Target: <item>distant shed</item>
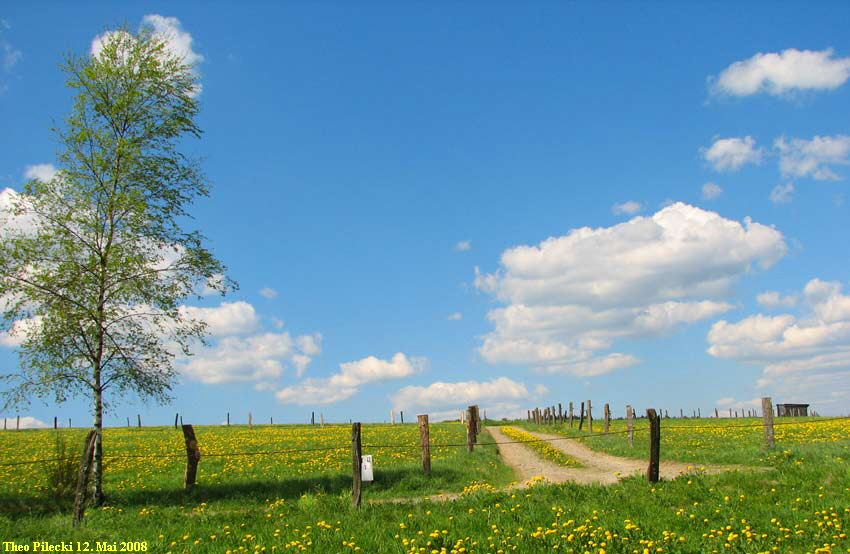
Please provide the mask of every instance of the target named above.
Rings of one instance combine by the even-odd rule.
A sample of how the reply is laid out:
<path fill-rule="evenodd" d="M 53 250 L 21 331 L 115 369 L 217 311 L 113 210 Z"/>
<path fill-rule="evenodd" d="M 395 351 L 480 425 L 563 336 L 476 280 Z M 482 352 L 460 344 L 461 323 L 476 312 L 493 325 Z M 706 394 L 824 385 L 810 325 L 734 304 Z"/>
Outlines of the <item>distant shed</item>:
<path fill-rule="evenodd" d="M 801 416 L 808 416 L 808 410 L 809 404 L 777 404 L 777 417 L 781 417 L 788 416 L 792 417 Z"/>

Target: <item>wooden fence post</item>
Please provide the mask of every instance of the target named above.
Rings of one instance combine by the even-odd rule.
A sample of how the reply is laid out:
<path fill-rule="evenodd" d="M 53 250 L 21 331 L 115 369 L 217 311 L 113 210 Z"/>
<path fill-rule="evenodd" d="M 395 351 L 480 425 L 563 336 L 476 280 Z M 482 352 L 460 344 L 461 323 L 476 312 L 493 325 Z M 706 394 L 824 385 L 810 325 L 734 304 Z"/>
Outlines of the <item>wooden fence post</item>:
<path fill-rule="evenodd" d="M 647 415 L 650 426 L 650 456 L 648 469 L 647 473 L 648 481 L 655 484 L 659 479 L 660 442 L 660 421 L 654 409 L 647 409 Z"/>
<path fill-rule="evenodd" d="M 390 410 L 390 419 L 391 425 L 395 425 L 395 415 L 394 410 Z"/>
<path fill-rule="evenodd" d="M 352 460 L 353 476 L 352 499 L 352 506 L 356 508 L 360 508 L 362 496 L 361 485 L 362 484 L 361 477 L 362 452 L 361 439 L 361 422 L 354 422 L 352 425 Z"/>
<path fill-rule="evenodd" d="M 248 414 L 248 426 L 251 427 L 252 427 L 252 414 L 250 411 Z"/>
<path fill-rule="evenodd" d="M 96 430 L 91 430 L 87 435 L 78 470 L 73 511 L 73 525 L 78 526 L 84 515 L 87 496 L 88 483 L 92 469 L 92 460 L 94 453 L 96 438 Z"/>
<path fill-rule="evenodd" d="M 772 401 L 770 397 L 762 397 L 762 403 L 763 419 L 765 438 L 765 447 L 768 449 L 775 447 L 773 419 L 773 412 Z"/>
<path fill-rule="evenodd" d="M 422 452 L 422 463 L 424 472 L 427 476 L 431 471 L 430 444 L 429 421 L 429 417 L 427 414 L 417 415 L 419 429 L 420 441 Z"/>
<path fill-rule="evenodd" d="M 563 423 L 564 419 L 563 418 L 563 412 L 562 405 L 559 401 L 558 406 L 558 419 L 559 423 Z"/>
<path fill-rule="evenodd" d="M 719 416 L 717 408 L 714 409 L 715 417 L 715 418 L 719 418 Z"/>
<path fill-rule="evenodd" d="M 226 421 L 227 426 L 230 426 L 230 416 L 229 412 L 227 412 L 227 416 Z"/>
<path fill-rule="evenodd" d="M 573 401 L 569 402 L 569 423 L 571 430 L 573 427 L 574 413 L 573 408 Z"/>
<path fill-rule="evenodd" d="M 400 424 L 403 424 L 404 422 L 403 412 L 404 411 L 400 410 Z"/>
<path fill-rule="evenodd" d="M 311 425 L 315 425 L 315 412 L 311 412 Z"/>
<path fill-rule="evenodd" d="M 476 425 L 474 419 L 473 406 L 468 406 L 467 413 L 467 446 L 468 452 L 473 452 L 474 448 L 474 444 L 476 439 L 475 434 Z"/>
<path fill-rule="evenodd" d="M 185 442 L 187 457 L 187 465 L 184 478 L 184 488 L 189 488 L 195 485 L 198 465 L 201 455 L 200 450 L 192 425 L 183 425 L 182 428 Z"/>
<path fill-rule="evenodd" d="M 587 400 L 587 409 L 588 427 L 588 431 L 592 433 L 593 432 L 593 428 L 592 409 L 591 400 Z"/>
<path fill-rule="evenodd" d="M 16 430 L 20 430 L 20 415 L 17 415 Z"/>
<path fill-rule="evenodd" d="M 140 414 L 137 414 L 137 427 L 140 428 L 141 428 L 141 421 Z"/>
<path fill-rule="evenodd" d="M 631 405 L 626 405 L 627 425 L 629 446 L 633 448 L 634 419 L 634 411 Z"/>
<path fill-rule="evenodd" d="M 178 425 L 179 413 L 176 413 L 175 416 L 174 424 L 174 428 L 177 429 L 178 427 Z"/>
<path fill-rule="evenodd" d="M 609 433 L 610 413 L 609 405 L 607 402 L 604 406 L 604 433 L 607 434 Z"/>
<path fill-rule="evenodd" d="M 128 415 L 127 418 L 127 427 L 130 428 L 130 419 Z"/>
<path fill-rule="evenodd" d="M 580 411 L 580 417 L 579 426 L 578 428 L 581 432 L 584 423 L 585 415 L 584 402 L 581 402 Z"/>
<path fill-rule="evenodd" d="M 322 429 L 324 426 L 325 422 L 324 418 L 323 413 L 320 413 L 320 422 Z"/>

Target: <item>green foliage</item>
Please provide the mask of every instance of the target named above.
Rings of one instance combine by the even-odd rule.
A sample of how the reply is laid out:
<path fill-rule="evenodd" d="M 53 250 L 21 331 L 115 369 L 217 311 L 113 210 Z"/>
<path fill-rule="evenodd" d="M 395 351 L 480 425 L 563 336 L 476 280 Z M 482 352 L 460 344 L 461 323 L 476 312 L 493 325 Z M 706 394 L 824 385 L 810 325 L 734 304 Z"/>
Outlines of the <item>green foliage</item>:
<path fill-rule="evenodd" d="M 76 101 L 64 128 L 56 130 L 61 145 L 58 174 L 49 181 L 34 180 L 27 183 L 13 210 L 19 225 L 5 225 L 0 250 L 0 298 L 5 299 L 2 321 L 23 336 L 19 349 L 20 373 L 11 377 L 10 402 L 26 401 L 30 396 L 51 397 L 60 402 L 77 393 L 94 398 L 96 419 L 104 390 L 133 393 L 143 399 L 165 400 L 175 377 L 174 358 L 188 353 L 191 342 L 204 339 L 204 324 L 185 315 L 179 308 L 181 301 L 206 282 L 223 293 L 235 284 L 221 277 L 226 268 L 203 246 L 203 238 L 197 231 L 185 231 L 181 226 L 194 199 L 209 193 L 197 162 L 178 151 L 181 138 L 202 133 L 194 121 L 199 109 L 193 69 L 166 52 L 162 39 L 148 33 L 133 34 L 120 31 L 109 33 L 98 55 L 67 58 L 64 68 Z"/>
<path fill-rule="evenodd" d="M 79 453 L 70 448 L 68 439 L 63 432 L 53 432 L 53 457 L 55 461 L 46 463 L 43 467 L 45 473 L 46 491 L 48 496 L 54 500 L 63 501 L 73 497 L 76 485 L 79 462 Z"/>

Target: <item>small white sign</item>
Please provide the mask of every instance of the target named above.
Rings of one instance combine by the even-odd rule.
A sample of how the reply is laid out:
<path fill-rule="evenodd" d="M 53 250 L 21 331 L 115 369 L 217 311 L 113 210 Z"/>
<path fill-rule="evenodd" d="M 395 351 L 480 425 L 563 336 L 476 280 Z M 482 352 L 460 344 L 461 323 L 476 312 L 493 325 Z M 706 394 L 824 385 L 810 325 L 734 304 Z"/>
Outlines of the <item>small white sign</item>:
<path fill-rule="evenodd" d="M 365 482 L 369 482 L 373 481 L 373 460 L 372 455 L 366 455 L 361 457 L 361 480 Z"/>

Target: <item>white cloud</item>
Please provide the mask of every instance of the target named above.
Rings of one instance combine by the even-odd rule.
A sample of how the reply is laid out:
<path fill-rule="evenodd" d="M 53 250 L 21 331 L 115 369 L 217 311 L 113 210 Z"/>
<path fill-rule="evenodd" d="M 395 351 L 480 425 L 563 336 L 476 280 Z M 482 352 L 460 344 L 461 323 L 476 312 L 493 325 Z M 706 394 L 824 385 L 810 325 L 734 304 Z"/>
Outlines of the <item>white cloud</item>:
<path fill-rule="evenodd" d="M 3 38 L 1 32 L 0 34 L 0 64 L 5 72 L 10 72 L 15 65 L 22 59 L 22 52 L 12 47 L 10 43 Z M 0 32 L 10 28 L 10 25 L 4 20 L 0 20 Z"/>
<path fill-rule="evenodd" d="M 463 409 L 470 405 L 477 404 L 482 408 L 487 408 L 487 404 L 529 400 L 534 396 L 529 391 L 524 383 L 514 381 L 506 377 L 501 377 L 490 381 L 482 382 L 473 381 L 459 382 L 436 382 L 425 387 L 421 386 L 406 386 L 390 397 L 394 408 L 423 413 L 435 410 L 446 410 L 450 408 Z"/>
<path fill-rule="evenodd" d="M 469 251 L 471 248 L 471 241 L 467 240 L 462 240 L 464 241 L 460 241 L 455 245 L 454 249 L 457 251 Z"/>
<path fill-rule="evenodd" d="M 780 154 L 780 172 L 785 177 L 811 177 L 817 180 L 837 180 L 842 178 L 832 170 L 831 165 L 850 165 L 850 136 L 844 135 L 822 137 L 816 136 L 809 140 L 793 138 L 787 141 L 783 136 L 775 140 L 774 147 Z"/>
<path fill-rule="evenodd" d="M 39 328 L 42 320 L 41 315 L 30 318 L 15 320 L 8 331 L 0 331 L 0 346 L 4 346 L 10 348 L 15 348 L 21 345 L 26 338 L 26 336 L 31 330 Z"/>
<path fill-rule="evenodd" d="M 768 291 L 757 296 L 757 303 L 767 308 L 788 307 L 794 307 L 799 299 L 798 295 L 794 294 L 785 296 L 781 296 L 777 291 Z"/>
<path fill-rule="evenodd" d="M 746 60 L 735 62 L 723 71 L 714 81 L 710 91 L 715 94 L 738 96 L 747 96 L 763 92 L 775 96 L 779 96 L 794 92 L 809 90 L 833 90 L 844 84 L 850 76 L 850 58 L 834 58 L 832 49 L 819 51 L 801 50 L 791 48 L 779 53 L 759 53 Z"/>
<path fill-rule="evenodd" d="M 199 294 L 201 296 L 211 296 L 215 294 L 219 294 L 219 289 L 225 286 L 224 283 L 224 276 L 220 273 L 216 273 L 205 282 L 204 286 Z"/>
<path fill-rule="evenodd" d="M 757 297 L 760 303 L 770 307 L 799 305 L 799 315 L 786 314 L 771 316 L 760 314 L 751 315 L 735 323 L 720 321 L 714 324 L 708 334 L 709 352 L 713 356 L 736 360 L 762 367 L 763 375 L 758 385 L 762 387 L 774 387 L 786 394 L 793 393 L 787 384 L 793 381 L 797 387 L 809 387 L 813 397 L 819 400 L 828 399 L 833 391 L 824 384 L 837 382 L 832 376 L 850 370 L 850 295 L 843 294 L 841 283 L 814 279 L 808 282 L 799 296 L 794 295 L 783 298 L 776 293 L 765 293 Z M 850 393 L 850 382 L 846 382 L 836 390 Z M 798 298 L 798 302 L 789 299 Z"/>
<path fill-rule="evenodd" d="M 450 314 L 447 319 L 450 320 L 454 321 L 461 320 L 463 316 L 460 312 L 455 312 L 451 314 Z"/>
<path fill-rule="evenodd" d="M 281 402 L 304 405 L 311 404 L 329 404 L 349 398 L 358 392 L 360 386 L 374 382 L 404 378 L 424 370 L 427 365 L 427 360 L 420 358 L 410 358 L 400 352 L 395 354 L 391 360 L 383 360 L 371 355 L 360 360 L 340 364 L 341 371 L 326 378 L 311 378 L 280 390 L 276 395 Z"/>
<path fill-rule="evenodd" d="M 41 429 L 46 428 L 49 426 L 41 421 L 31 416 L 20 416 L 20 429 Z M 17 416 L 13 417 L 4 417 L 5 423 L 7 429 L 15 429 L 18 424 Z"/>
<path fill-rule="evenodd" d="M 299 346 L 302 342 L 302 337 L 294 339 L 287 333 L 266 333 L 245 337 L 228 336 L 221 339 L 215 346 L 201 349 L 183 367 L 186 374 L 205 383 L 210 384 L 240 381 L 265 381 L 279 378 L 287 366 L 297 367 L 296 364 L 304 365 L 305 357 L 308 363 L 312 356 L 304 353 Z M 317 333 L 312 339 L 317 345 L 322 339 Z"/>
<path fill-rule="evenodd" d="M 30 165 L 25 168 L 24 175 L 25 179 L 36 179 L 43 182 L 49 182 L 58 174 L 58 170 L 53 165 L 48 163 L 49 164 L 40 164 Z"/>
<path fill-rule="evenodd" d="M 755 141 L 750 135 L 743 138 L 736 137 L 721 139 L 716 139 L 710 147 L 701 149 L 704 159 L 711 164 L 716 171 L 735 171 L 748 163 L 760 164 L 763 152 L 761 148 L 755 148 Z"/>
<path fill-rule="evenodd" d="M 618 215 L 632 215 L 636 214 L 641 211 L 642 205 L 635 201 L 627 201 L 620 204 L 613 205 L 611 210 L 613 214 Z"/>
<path fill-rule="evenodd" d="M 273 299 L 277 297 L 278 293 L 276 290 L 269 287 L 265 287 L 259 290 L 259 294 L 265 298 L 269 299 Z"/>
<path fill-rule="evenodd" d="M 191 34 L 183 29 L 181 22 L 175 17 L 167 17 L 156 14 L 150 14 L 143 17 L 140 29 L 148 29 L 158 38 L 164 41 L 166 53 L 178 58 L 185 64 L 193 67 L 197 76 L 197 67 L 205 58 L 193 49 L 193 38 Z M 92 40 L 90 51 L 92 56 L 99 56 L 104 44 L 115 35 L 124 32 L 120 31 L 107 31 Z M 202 88 L 201 83 L 195 83 L 192 97 L 201 94 Z"/>
<path fill-rule="evenodd" d="M 252 305 L 243 301 L 238 301 L 233 303 L 223 302 L 217 307 L 205 307 L 181 306 L 180 311 L 186 317 L 203 321 L 207 323 L 207 332 L 214 337 L 238 334 L 245 334 L 257 331 L 260 327 L 260 321 Z"/>
<path fill-rule="evenodd" d="M 718 197 L 724 190 L 718 185 L 711 182 L 707 182 L 702 185 L 701 191 L 703 199 L 710 200 Z"/>
<path fill-rule="evenodd" d="M 608 351 L 617 339 L 663 335 L 682 325 L 710 319 L 734 307 L 725 301 L 737 279 L 759 267 L 768 269 L 788 250 L 779 231 L 746 219 L 742 224 L 678 202 L 649 217 L 641 217 L 607 228 L 574 230 L 564 236 L 547 239 L 535 246 L 520 246 L 506 250 L 501 257 L 501 269 L 491 274 L 476 273 L 475 286 L 506 304 L 487 313 L 495 329 L 484 337 L 479 352 L 487 362 L 526 365 L 543 372 L 566 372 L 587 377 L 631 366 L 639 361 L 633 355 Z"/>
<path fill-rule="evenodd" d="M 788 183 L 784 185 L 778 185 L 770 192 L 770 200 L 775 204 L 789 203 L 792 201 L 795 188 L 793 183 Z"/>

